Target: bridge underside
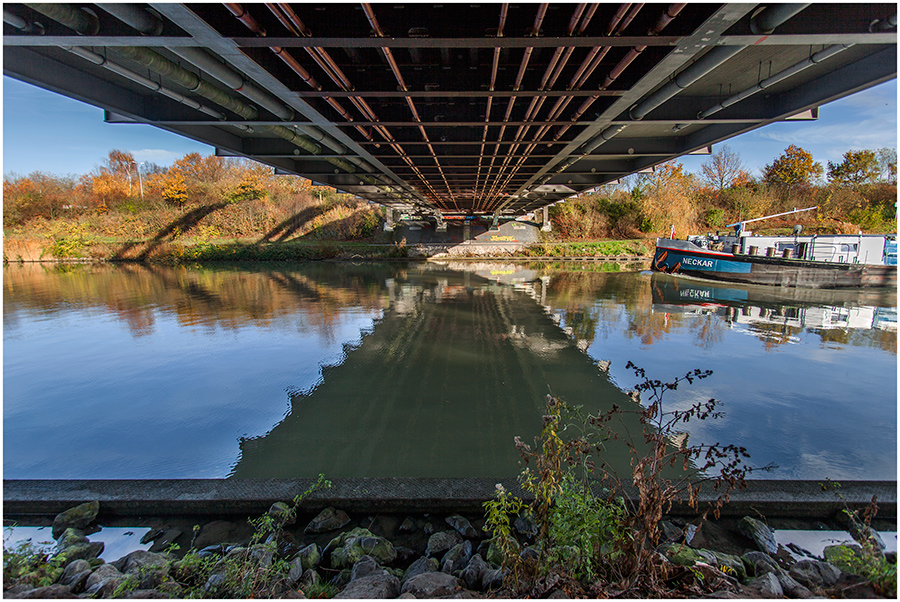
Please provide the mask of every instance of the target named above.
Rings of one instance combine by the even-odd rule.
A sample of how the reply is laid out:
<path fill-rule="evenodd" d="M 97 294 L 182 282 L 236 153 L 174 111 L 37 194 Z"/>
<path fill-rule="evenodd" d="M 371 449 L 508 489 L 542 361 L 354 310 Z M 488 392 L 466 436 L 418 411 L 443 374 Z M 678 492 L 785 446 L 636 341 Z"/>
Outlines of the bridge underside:
<path fill-rule="evenodd" d="M 707 151 L 712 144 L 779 120 L 814 115 L 820 105 L 896 77 L 896 4 L 456 4 L 391 4 L 292 3 L 272 4 L 5 4 L 4 9 L 4 74 L 106 109 L 106 121 L 150 124 L 214 146 L 220 155 L 250 157 L 276 168 L 395 208 L 458 213 L 522 214 L 681 155 Z"/>

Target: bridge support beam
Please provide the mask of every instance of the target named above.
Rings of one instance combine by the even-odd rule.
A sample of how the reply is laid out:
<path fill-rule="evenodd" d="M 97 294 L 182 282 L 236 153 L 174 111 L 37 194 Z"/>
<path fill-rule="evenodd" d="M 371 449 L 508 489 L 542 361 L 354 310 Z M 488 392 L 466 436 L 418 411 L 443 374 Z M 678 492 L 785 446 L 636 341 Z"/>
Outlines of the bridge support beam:
<path fill-rule="evenodd" d="M 551 232 L 551 223 L 549 217 L 549 207 L 545 205 L 542 209 L 542 221 L 541 232 Z"/>
<path fill-rule="evenodd" d="M 447 232 L 447 225 L 442 216 L 441 212 L 439 210 L 434 213 L 436 220 L 436 227 L 435 232 Z"/>

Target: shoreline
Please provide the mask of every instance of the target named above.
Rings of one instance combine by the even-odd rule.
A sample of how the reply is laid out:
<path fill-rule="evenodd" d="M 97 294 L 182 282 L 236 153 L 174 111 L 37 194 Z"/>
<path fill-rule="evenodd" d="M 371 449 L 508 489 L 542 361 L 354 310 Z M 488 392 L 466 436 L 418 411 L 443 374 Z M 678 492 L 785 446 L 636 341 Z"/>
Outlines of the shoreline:
<path fill-rule="evenodd" d="M 371 598 L 520 598 L 522 585 L 498 548 L 483 511 L 454 512 L 445 507 L 436 512 L 409 512 L 377 506 L 349 508 L 327 490 L 314 491 L 300 503 L 274 502 L 257 520 L 240 513 L 199 517 L 118 515 L 104 499 L 71 505 L 51 519 L 48 514 L 42 525 L 51 527 L 56 546 L 43 552 L 12 546 L 4 551 L 12 569 L 4 572 L 4 598 L 74 597 L 182 598 L 186 597 Z M 713 520 L 667 513 L 660 524 L 659 561 L 667 572 L 690 571 L 699 582 L 692 588 L 670 590 L 688 598 L 724 597 L 737 598 L 881 597 L 892 594 L 862 576 L 858 565 L 847 559 L 863 540 L 852 522 L 835 517 L 825 522 L 773 518 L 748 507 L 750 514 L 739 512 Z M 558 568 L 553 580 L 535 583 L 529 597 L 552 598 L 600 597 L 617 590 L 615 581 L 577 579 Z M 512 532 L 524 561 L 539 562 L 544 555 L 538 542 L 537 527 L 528 513 L 521 513 Z M 104 560 L 104 529 L 118 524 L 136 531 L 139 525 L 146 529 L 140 540 Z M 843 532 L 841 543 L 811 545 L 812 551 L 794 542 L 797 530 L 816 531 Z M 888 545 L 879 562 L 896 563 L 896 546 Z M 872 526 L 889 532 L 891 524 L 881 519 Z M 347 495 L 346 484 L 339 480 L 330 486 Z M 97 492 L 79 489 L 85 497 Z M 313 484 L 311 478 L 293 486 Z M 246 575 L 255 576 L 249 587 Z"/>

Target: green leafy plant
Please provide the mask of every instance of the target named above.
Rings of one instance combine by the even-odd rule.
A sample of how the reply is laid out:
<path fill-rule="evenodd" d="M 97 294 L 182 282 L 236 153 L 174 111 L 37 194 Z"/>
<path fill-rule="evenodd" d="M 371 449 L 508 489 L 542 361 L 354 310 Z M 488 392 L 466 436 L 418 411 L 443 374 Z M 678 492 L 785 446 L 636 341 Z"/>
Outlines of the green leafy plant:
<path fill-rule="evenodd" d="M 46 251 L 52 256 L 60 259 L 69 258 L 79 258 L 83 256 L 85 249 L 89 243 L 89 239 L 85 224 L 74 223 L 76 224 L 62 224 L 52 229 L 49 235 L 50 240 L 50 244 Z"/>
<path fill-rule="evenodd" d="M 494 499 L 484 503 L 485 513 L 485 530 L 492 534 L 492 542 L 501 554 L 503 568 L 512 574 L 514 581 L 518 581 L 522 560 L 519 554 L 520 547 L 512 531 L 511 521 L 523 508 L 522 500 L 514 496 L 498 482 Z"/>
<path fill-rule="evenodd" d="M 506 544 L 505 565 L 512 570 L 506 583 L 515 592 L 542 596 L 548 582 L 562 577 L 591 582 L 590 591 L 598 595 L 636 595 L 667 598 L 670 593 L 666 586 L 669 570 L 657 552 L 660 536 L 659 523 L 676 499 L 686 498 L 703 520 L 711 511 L 715 516 L 733 489 L 744 486 L 744 475 L 753 470 L 742 463 L 748 456 L 744 448 L 733 445 L 689 444 L 681 429 L 692 420 L 713 419 L 721 415 L 716 399 L 696 403 L 683 410 L 667 410 L 664 406 L 665 393 L 710 376 L 712 371 L 695 370 L 669 382 L 648 379 L 643 370 L 628 362 L 628 366 L 641 380 L 631 398 L 639 402 L 642 393 L 648 398 L 646 405 L 624 408 L 615 405 L 599 415 L 589 415 L 549 394 L 540 439 L 532 447 L 517 437 L 515 443 L 527 467 L 519 477 L 524 489 L 535 496 L 530 511 L 538 530 L 537 562 L 521 561 L 511 540 Z M 489 515 L 486 523 L 496 535 L 513 536 L 504 517 L 522 504 L 501 490 L 495 500 L 484 505 Z M 631 456 L 631 473 L 625 478 L 602 460 L 607 447 L 615 441 L 625 445 Z M 700 509 L 699 496 L 701 484 L 710 480 L 718 495 L 707 508 Z M 622 420 L 629 415 L 635 416 L 641 428 L 638 434 Z"/>
<path fill-rule="evenodd" d="M 56 582 L 63 572 L 63 567 L 59 558 L 50 558 L 50 543 L 34 544 L 30 538 L 10 548 L 3 547 L 3 581 L 5 589 L 21 584 L 26 584 L 36 587 L 43 587 Z"/>
<path fill-rule="evenodd" d="M 549 560 L 557 565 L 568 566 L 574 577 L 592 579 L 596 576 L 598 566 L 614 564 L 621 556 L 621 549 L 628 537 L 625 507 L 620 497 L 611 501 L 597 497 L 588 489 L 577 483 L 571 474 L 565 474 L 558 494 L 549 516 Z"/>
<path fill-rule="evenodd" d="M 725 213 L 723 209 L 717 208 L 711 208 L 706 211 L 705 220 L 708 226 L 712 228 L 721 228 L 725 223 Z"/>
<path fill-rule="evenodd" d="M 860 518 L 859 511 L 852 511 L 845 507 L 843 511 L 850 523 L 852 530 L 856 532 L 855 536 L 860 545 L 858 549 L 845 546 L 840 547 L 832 562 L 848 572 L 861 576 L 871 583 L 879 595 L 892 598 L 897 598 L 897 565 L 888 561 L 877 540 L 877 536 L 871 526 L 872 521 L 877 513 L 877 498 L 873 497 Z"/>

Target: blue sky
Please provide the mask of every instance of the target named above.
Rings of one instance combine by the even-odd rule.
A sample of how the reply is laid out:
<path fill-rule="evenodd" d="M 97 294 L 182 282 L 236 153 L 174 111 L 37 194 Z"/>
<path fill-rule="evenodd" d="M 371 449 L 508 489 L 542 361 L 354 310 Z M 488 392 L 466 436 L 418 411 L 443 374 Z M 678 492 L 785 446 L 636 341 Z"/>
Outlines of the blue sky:
<path fill-rule="evenodd" d="M 4 174 L 16 173 L 22 176 L 37 170 L 60 175 L 86 173 L 102 163 L 112 149 L 128 150 L 138 160 L 167 165 L 189 152 L 214 153 L 212 147 L 145 125 L 103 123 L 103 110 L 3 76 L 3 146 L 2 169 Z M 897 79 L 821 107 L 818 120 L 776 123 L 732 139 L 725 143 L 742 158 L 746 167 L 757 176 L 765 163 L 770 163 L 790 145 L 795 144 L 809 151 L 825 167 L 828 161 L 839 162 L 846 151 L 897 146 Z M 694 156 L 681 159 L 688 171 L 696 172 L 707 157 Z"/>

